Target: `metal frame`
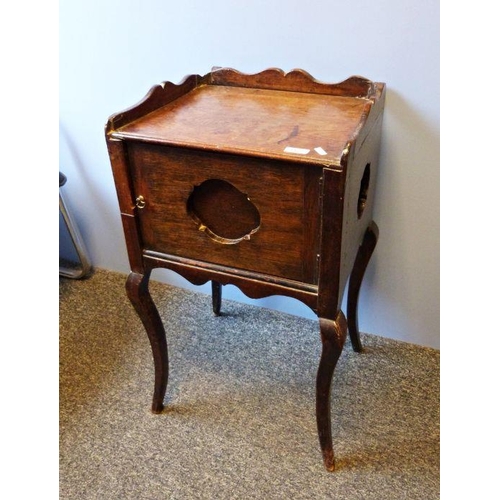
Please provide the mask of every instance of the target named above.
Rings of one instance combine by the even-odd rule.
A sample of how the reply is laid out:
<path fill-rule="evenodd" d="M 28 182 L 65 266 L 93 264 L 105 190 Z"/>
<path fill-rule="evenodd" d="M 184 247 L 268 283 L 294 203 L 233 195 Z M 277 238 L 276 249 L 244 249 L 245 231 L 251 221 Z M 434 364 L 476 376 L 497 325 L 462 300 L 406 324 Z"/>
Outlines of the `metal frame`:
<path fill-rule="evenodd" d="M 79 279 L 88 275 L 92 268 L 86 247 L 76 224 L 68 211 L 61 191 L 59 191 L 59 208 L 63 218 L 80 261 L 80 266 L 76 268 L 72 268 L 61 266 L 59 268 L 59 274 L 62 276 L 73 279 Z"/>

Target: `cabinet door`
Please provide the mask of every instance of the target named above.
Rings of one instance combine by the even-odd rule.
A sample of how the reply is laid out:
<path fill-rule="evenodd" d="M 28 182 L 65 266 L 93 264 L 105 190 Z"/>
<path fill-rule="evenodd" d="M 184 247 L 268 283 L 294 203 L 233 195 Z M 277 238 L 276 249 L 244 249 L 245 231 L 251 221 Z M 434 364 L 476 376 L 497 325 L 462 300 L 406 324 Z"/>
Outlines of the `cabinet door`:
<path fill-rule="evenodd" d="M 197 260 L 315 284 L 317 279 L 317 266 L 320 169 L 310 166 L 263 159 L 139 143 L 129 143 L 128 152 L 135 197 L 143 196 L 143 208 L 137 210 L 144 249 Z"/>

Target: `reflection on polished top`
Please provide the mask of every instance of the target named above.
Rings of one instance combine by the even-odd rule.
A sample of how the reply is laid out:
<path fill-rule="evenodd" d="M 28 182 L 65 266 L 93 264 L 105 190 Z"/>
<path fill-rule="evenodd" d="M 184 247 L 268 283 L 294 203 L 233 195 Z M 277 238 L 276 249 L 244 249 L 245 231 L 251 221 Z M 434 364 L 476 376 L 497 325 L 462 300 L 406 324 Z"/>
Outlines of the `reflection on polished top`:
<path fill-rule="evenodd" d="M 201 85 L 170 103 L 114 131 L 113 137 L 166 144 L 195 147 L 201 149 L 247 154 L 330 165 L 339 165 L 343 150 L 346 144 L 356 133 L 370 109 L 372 102 L 369 98 L 324 95 L 299 92 L 234 87 L 218 85 Z"/>

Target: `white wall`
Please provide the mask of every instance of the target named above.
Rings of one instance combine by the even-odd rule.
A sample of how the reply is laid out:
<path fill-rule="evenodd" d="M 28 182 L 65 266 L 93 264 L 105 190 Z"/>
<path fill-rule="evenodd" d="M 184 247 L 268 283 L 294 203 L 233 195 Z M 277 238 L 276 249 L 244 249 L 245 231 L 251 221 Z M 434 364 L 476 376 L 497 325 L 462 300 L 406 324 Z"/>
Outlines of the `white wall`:
<path fill-rule="evenodd" d="M 113 0 L 60 1 L 60 168 L 69 178 L 64 190 L 67 201 L 88 246 L 94 266 L 124 272 L 129 270 L 113 179 L 105 145 L 103 128 L 108 116 L 135 103 L 143 97 L 152 85 L 167 80 L 177 83 L 188 73 L 206 74 L 214 66 L 228 66 L 250 74 L 271 67 L 304 69 L 320 80 L 334 83 L 355 74 L 386 83 L 388 87 L 375 214 L 380 230 L 380 239 L 365 277 L 360 300 L 360 329 L 365 332 L 439 348 L 439 0 L 324 1 L 272 0 L 236 1 L 222 0 L 184 2 Z M 314 318 L 307 307 L 293 300 L 278 296 L 251 302 L 233 287 L 225 287 L 223 296 Z M 177 285 L 208 292 L 207 286 L 194 288 L 181 278 L 167 272 L 158 272 L 155 277 Z"/>

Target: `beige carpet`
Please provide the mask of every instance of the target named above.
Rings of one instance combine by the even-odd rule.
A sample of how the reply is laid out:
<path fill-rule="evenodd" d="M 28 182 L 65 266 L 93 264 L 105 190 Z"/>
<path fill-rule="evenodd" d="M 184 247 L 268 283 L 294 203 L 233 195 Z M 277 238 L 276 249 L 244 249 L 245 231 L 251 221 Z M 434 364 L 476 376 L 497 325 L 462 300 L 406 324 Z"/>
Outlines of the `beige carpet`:
<path fill-rule="evenodd" d="M 171 367 L 165 412 L 155 416 L 149 411 L 153 385 L 152 359 L 147 337 L 124 292 L 125 275 L 99 270 L 86 280 L 60 279 L 60 500 L 157 499 L 307 499 L 415 499 L 430 500 L 439 498 L 439 351 L 369 335 L 361 336 L 366 348 L 362 354 L 353 353 L 348 340 L 334 375 L 332 407 L 334 445 L 338 471 L 329 474 L 323 468 L 316 431 L 314 391 L 316 370 L 320 351 L 319 329 L 317 322 L 269 310 L 223 300 L 223 317 L 213 317 L 210 297 L 153 282 L 151 289 L 167 329 Z"/>

